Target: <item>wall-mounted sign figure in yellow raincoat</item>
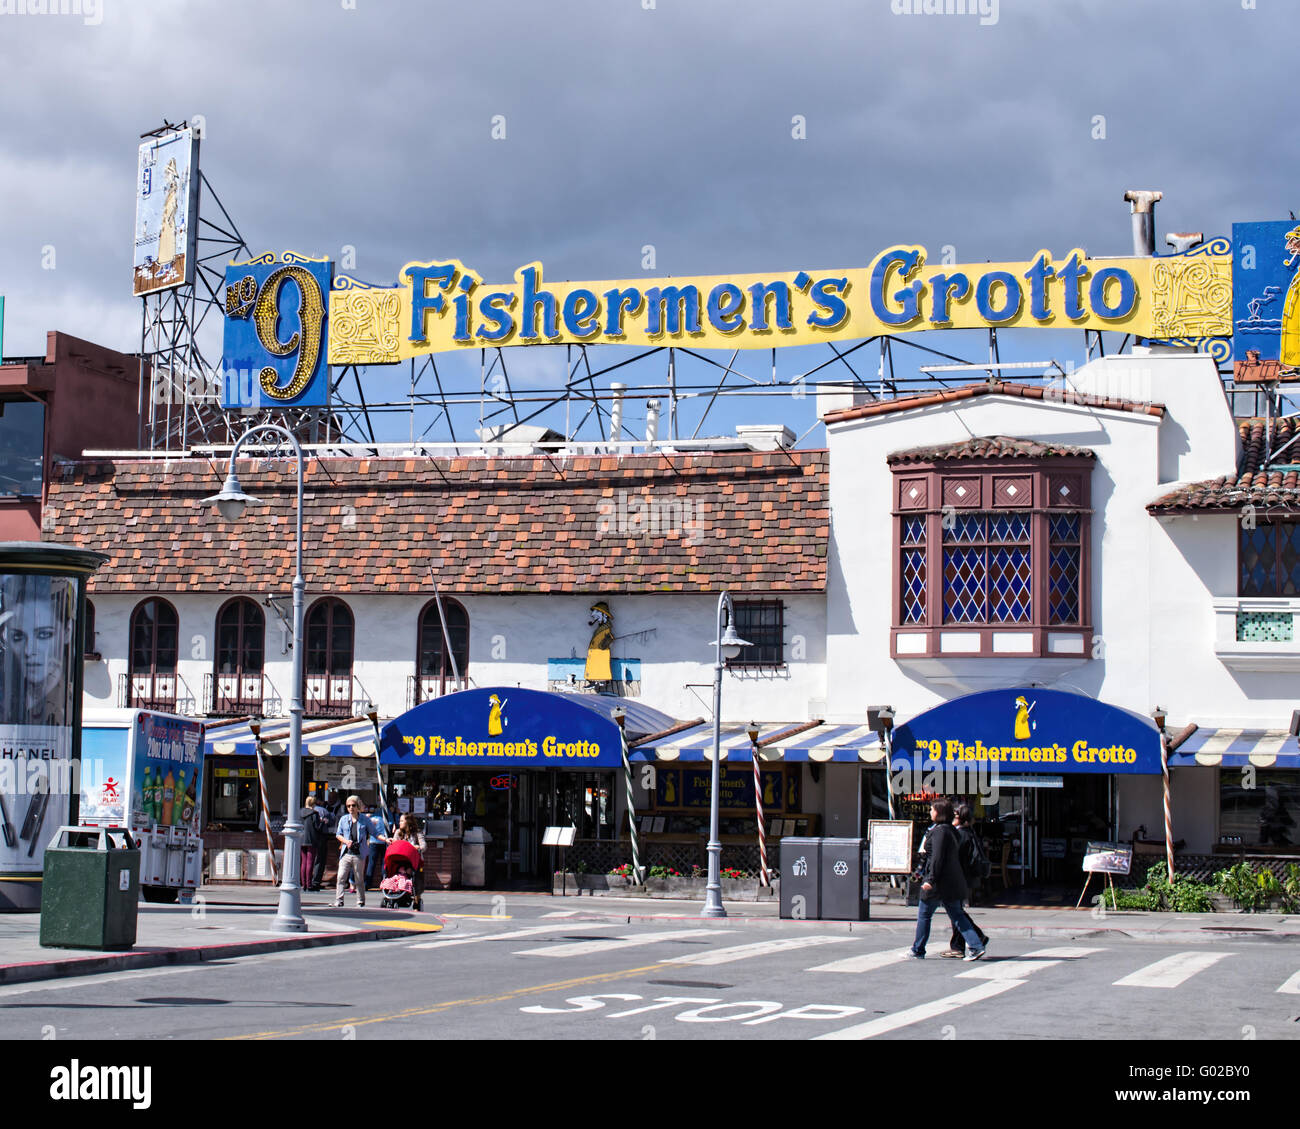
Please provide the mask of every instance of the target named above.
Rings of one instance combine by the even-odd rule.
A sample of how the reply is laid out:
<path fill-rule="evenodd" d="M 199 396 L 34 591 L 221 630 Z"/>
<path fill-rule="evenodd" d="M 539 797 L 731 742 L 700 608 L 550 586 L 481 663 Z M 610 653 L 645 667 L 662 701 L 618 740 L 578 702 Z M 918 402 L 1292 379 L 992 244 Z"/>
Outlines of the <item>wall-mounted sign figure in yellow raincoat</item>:
<path fill-rule="evenodd" d="M 1284 302 L 1279 356 L 1282 366 L 1300 366 L 1300 268 L 1292 277 Z M 1289 254 L 1288 265 L 1292 265 L 1300 254 L 1300 226 L 1286 233 L 1286 249 Z"/>
<path fill-rule="evenodd" d="M 585 670 L 585 679 L 589 682 L 609 682 L 613 680 L 611 664 L 611 649 L 614 636 L 612 625 L 612 616 L 606 602 L 599 602 L 591 606 L 588 625 L 594 628 L 587 654 Z"/>

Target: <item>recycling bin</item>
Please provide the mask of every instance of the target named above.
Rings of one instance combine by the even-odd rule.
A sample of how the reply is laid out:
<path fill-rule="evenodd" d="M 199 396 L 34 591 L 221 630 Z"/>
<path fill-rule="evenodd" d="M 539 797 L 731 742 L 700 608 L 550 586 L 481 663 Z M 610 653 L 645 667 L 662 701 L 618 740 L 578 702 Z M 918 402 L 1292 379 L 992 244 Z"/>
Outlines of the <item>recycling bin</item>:
<path fill-rule="evenodd" d="M 821 918 L 825 920 L 865 921 L 869 919 L 869 885 L 866 840 L 858 838 L 822 838 L 821 843 L 820 890 Z"/>
<path fill-rule="evenodd" d="M 811 837 L 789 837 L 781 839 L 780 917 L 785 918 L 817 920 L 821 918 L 821 894 L 820 877 L 822 840 Z"/>
<path fill-rule="evenodd" d="M 39 941 L 45 947 L 115 950 L 133 947 L 137 933 L 140 853 L 126 829 L 61 827 L 52 845 L 45 850 Z"/>

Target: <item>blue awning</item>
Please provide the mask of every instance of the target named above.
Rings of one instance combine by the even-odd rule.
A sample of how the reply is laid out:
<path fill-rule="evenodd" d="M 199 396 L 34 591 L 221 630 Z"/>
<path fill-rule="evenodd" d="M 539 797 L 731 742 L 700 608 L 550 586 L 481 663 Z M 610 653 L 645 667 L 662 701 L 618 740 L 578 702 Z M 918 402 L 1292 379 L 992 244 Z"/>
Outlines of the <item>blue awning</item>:
<path fill-rule="evenodd" d="M 1300 769 L 1300 743 L 1285 730 L 1225 728 L 1200 728 L 1168 757 L 1170 767 L 1246 767 Z"/>

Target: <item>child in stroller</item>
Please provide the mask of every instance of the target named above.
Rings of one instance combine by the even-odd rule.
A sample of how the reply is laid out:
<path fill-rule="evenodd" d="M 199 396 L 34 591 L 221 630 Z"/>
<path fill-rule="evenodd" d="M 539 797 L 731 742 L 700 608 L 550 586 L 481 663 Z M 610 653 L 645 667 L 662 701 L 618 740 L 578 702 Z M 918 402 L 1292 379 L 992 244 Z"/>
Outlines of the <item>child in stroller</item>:
<path fill-rule="evenodd" d="M 384 877 L 380 884 L 381 894 L 381 904 L 383 908 L 404 908 L 412 906 L 418 911 L 421 907 L 421 900 L 417 895 L 417 875 L 422 871 L 423 861 L 421 854 L 412 843 L 402 840 L 394 840 L 389 844 L 384 857 Z"/>

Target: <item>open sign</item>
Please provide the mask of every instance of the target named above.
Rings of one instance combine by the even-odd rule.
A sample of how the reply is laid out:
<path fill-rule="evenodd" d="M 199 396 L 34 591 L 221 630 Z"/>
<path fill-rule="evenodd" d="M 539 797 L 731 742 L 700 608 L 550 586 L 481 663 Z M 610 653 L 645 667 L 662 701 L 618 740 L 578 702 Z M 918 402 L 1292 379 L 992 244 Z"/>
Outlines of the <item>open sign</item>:
<path fill-rule="evenodd" d="M 509 790 L 513 789 L 517 787 L 517 777 L 511 774 L 500 774 L 491 778 L 489 782 L 491 788 L 498 791 Z"/>

